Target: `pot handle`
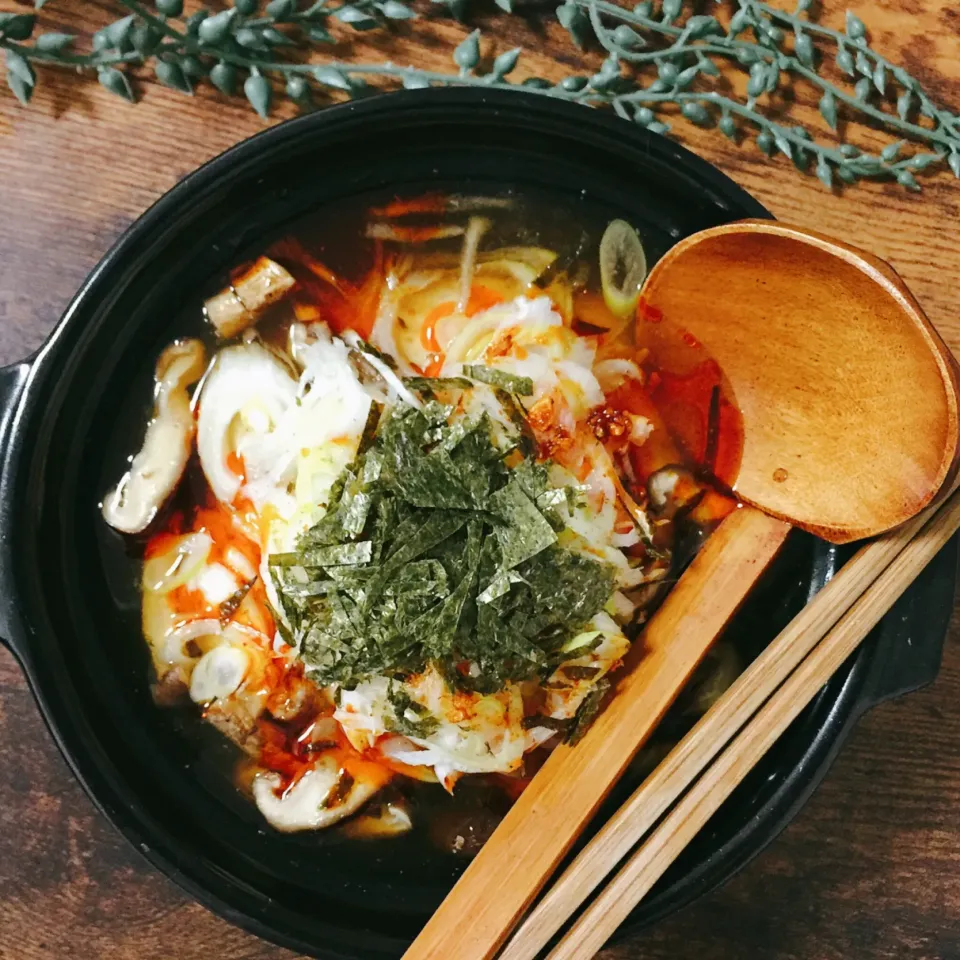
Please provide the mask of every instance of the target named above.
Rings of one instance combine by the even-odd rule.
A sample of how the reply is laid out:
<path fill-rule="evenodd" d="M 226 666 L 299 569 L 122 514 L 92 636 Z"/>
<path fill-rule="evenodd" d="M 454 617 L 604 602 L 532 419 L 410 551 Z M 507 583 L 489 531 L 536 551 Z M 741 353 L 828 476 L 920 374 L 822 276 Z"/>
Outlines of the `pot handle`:
<path fill-rule="evenodd" d="M 14 644 L 16 614 L 6 586 L 10 571 L 4 569 L 9 558 L 4 555 L 8 549 L 7 538 L 12 510 L 7 489 L 10 473 L 7 467 L 14 422 L 22 394 L 31 370 L 30 362 L 21 362 L 0 368 L 0 463 L 2 467 L 2 478 L 0 482 L 0 584 L 4 585 L 0 592 L 0 643 L 9 648 L 17 657 L 21 656 Z"/>
<path fill-rule="evenodd" d="M 958 563 L 960 559 L 960 534 L 947 544 L 927 567 L 926 575 L 915 583 L 894 605 L 876 629 L 877 648 L 872 668 L 865 681 L 858 705 L 862 712 L 893 698 L 915 691 L 931 683 L 937 676 L 956 594 Z"/>

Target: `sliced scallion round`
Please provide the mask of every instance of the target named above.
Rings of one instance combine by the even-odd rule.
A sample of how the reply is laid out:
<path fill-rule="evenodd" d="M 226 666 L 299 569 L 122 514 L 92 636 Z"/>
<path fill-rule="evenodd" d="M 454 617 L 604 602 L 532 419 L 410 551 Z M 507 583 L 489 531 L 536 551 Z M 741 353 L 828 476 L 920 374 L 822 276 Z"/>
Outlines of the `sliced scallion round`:
<path fill-rule="evenodd" d="M 647 264 L 644 249 L 637 233 L 630 224 L 622 220 L 614 220 L 607 227 L 600 242 L 599 257 L 602 291 L 605 302 L 612 313 L 621 318 L 628 316 L 636 308 L 642 286 L 647 274 Z"/>

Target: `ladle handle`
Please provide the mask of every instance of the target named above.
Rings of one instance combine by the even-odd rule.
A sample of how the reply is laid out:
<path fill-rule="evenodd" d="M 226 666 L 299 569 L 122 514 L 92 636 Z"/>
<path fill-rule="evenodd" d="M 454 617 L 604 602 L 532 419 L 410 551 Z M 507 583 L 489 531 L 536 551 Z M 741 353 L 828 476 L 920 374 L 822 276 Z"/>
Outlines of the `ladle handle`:
<path fill-rule="evenodd" d="M 746 506 L 731 513 L 709 538 L 635 644 L 613 697 L 576 746 L 561 746 L 554 751 L 404 956 L 405 960 L 491 960 L 675 698 L 686 681 L 783 544 L 791 525 Z"/>

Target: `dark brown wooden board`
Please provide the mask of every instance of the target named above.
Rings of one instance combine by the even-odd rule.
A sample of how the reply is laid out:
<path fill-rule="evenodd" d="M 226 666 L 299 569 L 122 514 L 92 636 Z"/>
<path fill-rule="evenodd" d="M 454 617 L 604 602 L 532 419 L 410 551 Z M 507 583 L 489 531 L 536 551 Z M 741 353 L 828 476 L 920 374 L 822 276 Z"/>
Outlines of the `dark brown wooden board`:
<path fill-rule="evenodd" d="M 786 833 L 729 885 L 644 935 L 603 952 L 611 960 L 960 960 L 960 621 L 954 619 L 939 680 L 930 689 L 873 711 L 863 720 L 822 787 Z M 0 364 L 22 358 L 39 345 L 88 271 L 136 215 L 195 166 L 265 125 L 242 104 L 226 102 L 207 88 L 191 99 L 148 83 L 143 104 L 129 107 L 91 83 L 45 74 L 34 105 L 22 110 L 6 90 L 0 90 Z M 250 937 L 196 905 L 127 846 L 88 801 L 57 752 L 13 658 L 0 649 L 0 960 L 279 960 L 293 955 Z M 955 351 L 959 349 L 960 184 L 947 174 L 928 182 L 920 196 L 886 185 L 866 185 L 833 196 L 782 160 L 768 162 L 752 145 L 730 146 L 717 134 L 676 123 L 684 142 L 728 172 L 784 219 L 846 239 L 888 260 L 899 271 Z M 960 104 L 960 16 L 954 0 L 827 0 L 824 22 L 838 26 L 848 5 L 871 27 L 874 46 L 913 71 L 943 103 Z M 464 31 L 446 22 L 422 25 L 388 44 L 372 39 L 353 49 L 359 60 L 387 59 L 446 69 L 450 48 Z M 494 30 L 498 51 L 519 44 L 536 49 L 526 69 L 547 76 L 584 69 L 581 58 L 554 28 L 542 36 L 519 22 Z M 42 13 L 49 28 L 82 34 L 105 23 L 110 14 L 92 0 L 55 0 Z M 789 114 L 800 123 L 815 118 L 801 91 Z M 3 10 L 29 8 L 0 0 Z"/>

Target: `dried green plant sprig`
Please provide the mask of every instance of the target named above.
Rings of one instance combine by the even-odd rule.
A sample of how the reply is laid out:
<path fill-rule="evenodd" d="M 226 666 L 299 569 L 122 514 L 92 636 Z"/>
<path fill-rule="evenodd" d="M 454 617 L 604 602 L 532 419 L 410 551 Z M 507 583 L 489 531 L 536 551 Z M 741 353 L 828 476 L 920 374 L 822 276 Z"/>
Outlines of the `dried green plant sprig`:
<path fill-rule="evenodd" d="M 843 33 L 820 25 L 807 16 L 812 0 L 800 0 L 792 14 L 758 0 L 738 0 L 729 24 L 703 13 L 685 14 L 683 0 L 643 0 L 628 10 L 606 0 L 564 0 L 554 14 L 578 48 L 599 44 L 608 56 L 593 75 L 572 75 L 556 84 L 533 76 L 518 85 L 528 90 L 592 106 L 608 106 L 624 118 L 663 135 L 671 130 L 667 109 L 696 126 L 713 127 L 732 140 L 751 138 L 767 156 L 784 155 L 800 170 L 813 172 L 825 186 L 854 183 L 863 178 L 891 178 L 908 190 L 920 190 L 916 174 L 946 166 L 960 178 L 960 116 L 935 104 L 916 79 L 869 47 L 866 26 L 849 12 Z M 216 12 L 203 10 L 184 19 L 182 0 L 156 0 L 155 13 L 137 0 L 117 0 L 129 13 L 95 34 L 91 53 L 75 54 L 72 35 L 42 33 L 29 45 L 36 23 L 31 14 L 0 14 L 0 47 L 4 48 L 8 86 L 26 104 L 36 84 L 35 65 L 55 65 L 96 72 L 103 86 L 128 100 L 135 97 L 126 69 L 149 64 L 160 83 L 189 94 L 204 79 L 229 96 L 240 88 L 258 114 L 266 117 L 279 91 L 303 109 L 314 107 L 317 88 L 357 97 L 377 88 L 462 85 L 517 89 L 509 77 L 519 63 L 520 49 L 500 53 L 486 72 L 480 72 L 480 33 L 473 31 L 453 50 L 454 71 L 429 71 L 392 64 L 362 64 L 332 61 L 318 66 L 288 58 L 283 49 L 331 43 L 331 19 L 362 32 L 413 18 L 415 12 L 399 0 L 318 0 L 301 10 L 297 0 L 271 0 L 259 15 L 259 0 L 235 0 L 230 8 Z M 864 121 L 896 136 L 873 153 L 818 136 L 781 118 L 769 99 L 792 79 L 800 79 L 816 89 L 820 114 L 835 133 L 844 119 Z M 714 84 L 722 66 L 748 72 L 746 97 L 739 100 Z M 467 0 L 436 0 L 462 20 Z M 513 0 L 495 0 L 498 7 L 509 13 Z"/>

